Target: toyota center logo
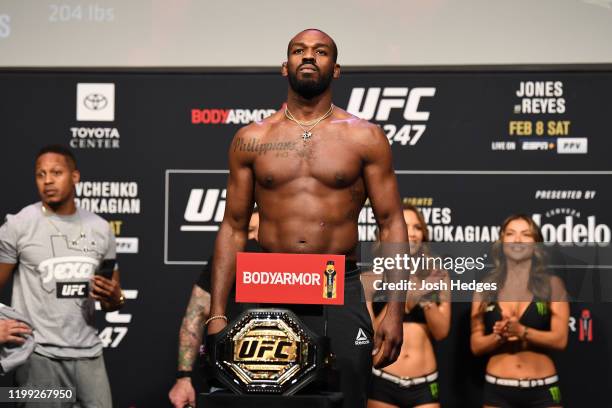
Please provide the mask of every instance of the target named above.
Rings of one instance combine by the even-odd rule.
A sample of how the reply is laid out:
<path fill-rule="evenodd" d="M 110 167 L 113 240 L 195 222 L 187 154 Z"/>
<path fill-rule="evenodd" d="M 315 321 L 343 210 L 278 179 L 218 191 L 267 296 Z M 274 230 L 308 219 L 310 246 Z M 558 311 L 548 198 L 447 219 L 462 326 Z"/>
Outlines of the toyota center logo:
<path fill-rule="evenodd" d="M 108 99 L 103 95 L 94 93 L 86 96 L 83 101 L 86 108 L 96 111 L 104 109 L 108 104 Z"/>
<path fill-rule="evenodd" d="M 106 121 L 111 122 L 115 120 L 115 83 L 77 83 L 77 98 L 76 115 L 77 121 Z"/>

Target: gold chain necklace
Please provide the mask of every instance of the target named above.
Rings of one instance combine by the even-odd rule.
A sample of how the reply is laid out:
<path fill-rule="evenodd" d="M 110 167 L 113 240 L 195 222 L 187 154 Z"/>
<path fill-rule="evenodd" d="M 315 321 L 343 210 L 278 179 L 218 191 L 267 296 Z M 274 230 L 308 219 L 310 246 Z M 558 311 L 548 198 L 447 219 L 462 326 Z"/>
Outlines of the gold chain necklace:
<path fill-rule="evenodd" d="M 298 124 L 303 131 L 301 136 L 304 142 L 305 142 L 313 136 L 311 131 L 323 120 L 328 117 L 333 113 L 334 106 L 335 105 L 331 104 L 329 109 L 324 115 L 317 119 L 311 121 L 305 122 L 301 122 L 297 120 L 289 110 L 287 106 L 284 112 L 286 117 L 290 120 Z"/>
<path fill-rule="evenodd" d="M 83 228 L 82 220 L 78 212 L 78 208 L 76 212 L 79 220 L 79 227 L 80 231 L 78 237 L 70 240 L 67 234 L 63 233 L 60 229 L 50 217 L 52 215 L 48 213 L 47 209 L 43 204 L 41 208 L 44 215 L 44 217 L 49 223 L 57 232 L 60 236 L 65 237 L 68 241 L 71 246 L 77 247 L 82 241 L 86 239 L 86 235 Z M 90 252 L 88 246 L 84 245 L 81 249 L 84 253 Z M 95 240 L 90 243 L 95 247 Z"/>

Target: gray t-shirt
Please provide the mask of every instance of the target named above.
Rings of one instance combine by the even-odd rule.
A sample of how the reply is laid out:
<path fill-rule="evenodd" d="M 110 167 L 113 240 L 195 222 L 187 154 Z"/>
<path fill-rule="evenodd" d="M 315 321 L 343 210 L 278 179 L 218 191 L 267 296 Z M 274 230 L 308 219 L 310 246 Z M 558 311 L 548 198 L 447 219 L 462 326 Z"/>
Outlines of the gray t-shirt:
<path fill-rule="evenodd" d="M 89 296 L 90 279 L 103 259 L 114 259 L 116 255 L 115 238 L 107 221 L 92 213 L 82 209 L 69 216 L 60 216 L 50 212 L 44 213 L 40 202 L 25 207 L 17 215 L 7 215 L 6 221 L 0 228 L 0 263 L 18 264 L 13 283 L 12 306 L 32 322 L 36 344 L 35 352 L 52 358 L 87 358 L 99 356 L 103 348 L 94 326 L 94 301 Z"/>
<path fill-rule="evenodd" d="M 21 346 L 13 343 L 5 344 L 0 344 L 0 363 L 1 371 L 0 375 L 4 375 L 26 362 L 34 350 L 35 346 L 35 341 L 32 335 L 22 335 L 25 341 Z M 0 303 L 0 320 L 15 320 L 25 323 L 31 327 L 31 323 L 21 314 L 12 308 Z"/>

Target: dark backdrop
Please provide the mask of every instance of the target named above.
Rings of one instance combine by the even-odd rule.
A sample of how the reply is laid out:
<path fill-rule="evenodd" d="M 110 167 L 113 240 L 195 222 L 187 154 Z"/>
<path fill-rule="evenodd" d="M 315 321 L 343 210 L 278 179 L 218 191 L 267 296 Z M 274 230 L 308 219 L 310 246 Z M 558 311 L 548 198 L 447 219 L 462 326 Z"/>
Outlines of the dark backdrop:
<path fill-rule="evenodd" d="M 80 162 L 83 182 L 79 190 L 81 203 L 111 222 L 120 241 L 118 256 L 128 300 L 120 314 L 99 314 L 100 333 L 107 346 L 105 353 L 116 407 L 145 407 L 168 406 L 167 393 L 174 381 L 178 328 L 193 283 L 209 254 L 224 207 L 228 148 L 233 134 L 241 125 L 281 107 L 286 93 L 285 80 L 276 74 L 261 72 L 190 73 L 126 72 L 1 72 L 0 77 L 0 125 L 2 142 L 0 214 L 13 213 L 37 199 L 33 177 L 33 157 L 40 146 L 49 143 L 71 144 Z M 525 71 L 508 69 L 499 72 L 471 70 L 448 72 L 348 72 L 335 85 L 335 103 L 380 124 L 390 139 L 402 197 L 424 209 L 435 241 L 488 241 L 495 239 L 499 224 L 510 213 L 523 212 L 532 215 L 546 228 L 548 241 L 563 240 L 559 227 L 584 231 L 584 240 L 609 242 L 612 217 L 609 212 L 611 175 L 609 123 L 612 72 Z M 572 303 L 569 349 L 557 355 L 563 395 L 567 407 L 606 406 L 612 360 L 612 307 L 603 301 L 597 281 L 588 303 Z M 469 304 L 454 303 L 451 336 L 438 345 L 443 407 L 479 407 L 485 361 L 472 357 L 469 350 Z M 584 309 L 592 315 L 593 339 L 580 341 L 577 329 Z M 361 240 L 372 239 L 372 223 L 365 209 L 360 220 Z M 521 87 L 535 92 L 522 98 Z M 114 84 L 114 96 L 107 86 L 94 84 Z"/>

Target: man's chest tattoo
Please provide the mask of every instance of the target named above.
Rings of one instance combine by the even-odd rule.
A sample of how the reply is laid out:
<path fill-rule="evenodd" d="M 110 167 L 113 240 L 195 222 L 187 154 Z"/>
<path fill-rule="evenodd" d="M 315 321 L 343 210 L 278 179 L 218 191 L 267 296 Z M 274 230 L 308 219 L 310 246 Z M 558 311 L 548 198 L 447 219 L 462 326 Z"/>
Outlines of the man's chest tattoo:
<path fill-rule="evenodd" d="M 244 139 L 238 137 L 234 143 L 234 152 L 240 151 L 241 152 L 249 152 L 256 153 L 259 155 L 265 155 L 269 153 L 273 154 L 278 157 L 287 157 L 291 151 L 297 151 L 299 147 L 297 141 L 278 141 L 262 142 L 257 138 Z"/>

